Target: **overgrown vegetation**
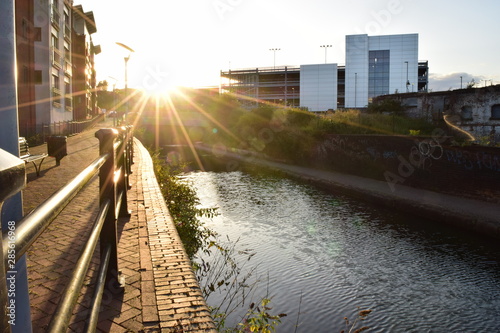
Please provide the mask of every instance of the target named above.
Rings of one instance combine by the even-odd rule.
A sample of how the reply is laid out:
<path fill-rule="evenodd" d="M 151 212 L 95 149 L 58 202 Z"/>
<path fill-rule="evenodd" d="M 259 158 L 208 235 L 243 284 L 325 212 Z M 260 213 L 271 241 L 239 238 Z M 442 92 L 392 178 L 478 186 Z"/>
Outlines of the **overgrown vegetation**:
<path fill-rule="evenodd" d="M 201 286 L 204 297 L 208 299 L 212 293 L 220 293 L 224 295 L 219 305 L 211 308 L 211 312 L 219 332 L 274 332 L 284 314 L 272 315 L 268 306 L 270 298 L 261 299 L 261 306 L 255 307 L 253 302 L 246 315 L 235 328 L 226 328 L 226 320 L 229 315 L 249 301 L 249 297 L 259 280 L 255 273 L 256 266 L 248 268 L 238 265 L 235 256 L 240 255 L 248 256 L 247 263 L 254 254 L 250 250 L 236 251 L 235 246 L 237 242 L 222 242 L 218 239 L 216 234 L 201 222 L 200 217 L 212 218 L 217 215 L 217 208 L 199 208 L 200 203 L 195 191 L 189 183 L 181 179 L 182 166 L 176 166 L 165 163 L 160 156 L 159 152 L 153 152 L 152 156 L 156 176 L 177 230 L 188 255 L 193 263 L 193 267 Z M 200 251 L 213 259 L 209 262 L 194 256 Z"/>
<path fill-rule="evenodd" d="M 405 108 L 400 104 L 402 103 L 394 99 L 383 99 L 383 100 L 377 103 L 373 103 L 369 104 L 367 111 L 369 113 L 386 113 L 398 115 L 404 115 Z"/>
<path fill-rule="evenodd" d="M 158 152 L 152 154 L 155 173 L 163 195 L 173 219 L 174 223 L 188 255 L 191 259 L 197 253 L 199 249 L 208 244 L 209 238 L 215 235 L 211 230 L 202 224 L 199 218 L 204 216 L 210 218 L 217 214 L 216 208 L 198 208 L 199 200 L 193 188 L 186 181 L 182 181 L 179 176 L 182 171 L 180 166 L 169 165 L 162 160 Z"/>
<path fill-rule="evenodd" d="M 282 108 L 276 106 L 264 105 L 249 111 L 238 111 L 239 117 L 234 117 L 230 120 L 218 116 L 216 110 L 212 116 L 222 122 L 223 128 L 209 134 L 204 138 L 204 142 L 260 152 L 276 159 L 298 162 L 307 158 L 317 144 L 321 142 L 326 134 L 360 134 L 409 135 L 417 132 L 423 135 L 431 134 L 435 126 L 423 119 L 416 119 L 405 117 L 398 112 L 386 113 L 377 112 L 369 113 L 352 110 L 338 111 L 321 114 L 317 114 L 296 109 Z M 227 129 L 231 133 L 228 133 L 223 129 Z"/>
<path fill-rule="evenodd" d="M 361 322 L 365 320 L 366 320 L 367 316 L 373 311 L 369 309 L 362 310 L 358 307 L 359 312 L 357 316 L 354 321 L 351 322 L 347 317 L 344 317 L 345 324 L 346 326 L 346 331 L 342 330 L 341 333 L 359 333 L 365 331 L 369 329 L 369 327 L 365 326 L 358 327 Z"/>

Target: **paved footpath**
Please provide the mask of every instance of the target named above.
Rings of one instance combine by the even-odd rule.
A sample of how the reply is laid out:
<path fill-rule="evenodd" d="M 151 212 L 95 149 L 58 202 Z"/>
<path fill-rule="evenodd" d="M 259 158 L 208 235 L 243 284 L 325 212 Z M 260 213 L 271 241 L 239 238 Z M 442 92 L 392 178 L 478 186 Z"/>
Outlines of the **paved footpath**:
<path fill-rule="evenodd" d="M 98 325 L 98 332 L 215 332 L 214 325 L 184 250 L 163 199 L 154 175 L 150 156 L 140 143 L 136 141 L 133 169 L 130 179 L 132 187 L 128 194 L 128 207 L 132 212 L 130 218 L 118 220 L 118 246 L 119 268 L 125 279 L 124 292 L 116 294 L 104 293 Z M 28 252 L 28 272 L 33 332 L 45 332 L 74 266 L 87 239 L 98 209 L 98 182 L 96 177 L 66 208 L 33 245 Z M 47 158 L 42 165 L 40 177 L 36 177 L 34 166 L 27 165 L 28 182 L 23 194 L 25 213 L 29 212 L 75 176 L 98 157 L 98 141 L 94 135 L 98 127 L 68 138 L 68 155 L 61 160 L 60 166 L 56 166 L 55 159 Z M 94 287 L 99 261 L 99 252 L 97 248 L 71 321 L 69 332 L 83 332 Z M 46 152 L 46 144 L 30 149 L 32 153 Z M 101 128 L 110 124 L 101 124 Z"/>

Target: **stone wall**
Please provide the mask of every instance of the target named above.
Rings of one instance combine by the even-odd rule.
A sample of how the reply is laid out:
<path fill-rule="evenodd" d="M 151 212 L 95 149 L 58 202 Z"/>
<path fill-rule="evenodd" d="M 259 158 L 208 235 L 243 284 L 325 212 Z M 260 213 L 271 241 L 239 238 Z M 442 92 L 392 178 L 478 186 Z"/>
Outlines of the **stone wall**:
<path fill-rule="evenodd" d="M 450 123 L 472 134 L 477 140 L 487 138 L 498 143 L 500 142 L 500 115 L 495 115 L 492 109 L 496 106 L 500 107 L 500 85 L 495 85 L 481 88 L 463 89 L 448 91 L 425 93 L 420 93 L 398 94 L 382 96 L 375 99 L 375 102 L 385 99 L 394 99 L 400 101 L 402 105 L 406 107 L 406 111 L 409 116 L 416 117 L 422 117 L 432 120 L 436 120 L 444 118 Z"/>
<path fill-rule="evenodd" d="M 476 146 L 463 147 L 453 146 L 448 137 L 443 136 L 443 132 L 437 131 L 433 137 L 382 136 L 370 135 L 328 135 L 312 154 L 311 160 L 307 162 L 308 166 L 341 172 L 386 181 L 389 188 L 394 189 L 394 184 L 399 184 L 467 197 L 500 203 L 500 148 Z"/>

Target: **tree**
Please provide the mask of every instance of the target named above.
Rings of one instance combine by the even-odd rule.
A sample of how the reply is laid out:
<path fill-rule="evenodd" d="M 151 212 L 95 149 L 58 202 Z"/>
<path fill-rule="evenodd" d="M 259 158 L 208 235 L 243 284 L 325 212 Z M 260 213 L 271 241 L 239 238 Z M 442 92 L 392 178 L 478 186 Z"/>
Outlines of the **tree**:
<path fill-rule="evenodd" d="M 369 105 L 368 110 L 369 113 L 385 113 L 383 112 L 394 114 L 402 114 L 404 111 L 404 107 L 402 106 L 400 101 L 393 99 L 383 99 L 383 100 Z"/>
<path fill-rule="evenodd" d="M 476 84 L 475 80 L 473 78 L 468 84 L 467 82 L 467 87 L 465 88 L 470 89 L 474 88 L 474 87 Z"/>
<path fill-rule="evenodd" d="M 115 92 L 112 92 L 108 91 L 108 83 L 105 79 L 104 81 L 100 81 L 97 85 L 97 102 L 98 106 L 102 109 L 111 110 L 114 108 Z"/>

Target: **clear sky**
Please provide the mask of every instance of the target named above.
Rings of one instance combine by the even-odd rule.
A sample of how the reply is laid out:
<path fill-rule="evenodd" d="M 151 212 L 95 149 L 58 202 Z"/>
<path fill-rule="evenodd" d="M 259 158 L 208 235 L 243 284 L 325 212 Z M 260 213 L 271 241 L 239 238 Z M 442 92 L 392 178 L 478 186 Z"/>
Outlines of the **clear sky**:
<path fill-rule="evenodd" d="M 124 58 L 129 52 L 115 44 L 119 41 L 135 50 L 129 61 L 129 88 L 162 89 L 177 85 L 192 86 L 219 85 L 220 70 L 254 67 L 273 67 L 275 54 L 276 66 L 325 63 L 325 49 L 319 45 L 332 45 L 327 51 L 327 62 L 345 64 L 345 36 L 351 34 L 381 35 L 419 33 L 419 60 L 429 60 L 430 74 L 429 88 L 434 91 L 460 88 L 460 75 L 464 86 L 473 78 L 481 86 L 500 83 L 500 36 L 498 32 L 498 20 L 500 16 L 500 1 L 496 0 L 364 0 L 157 0 L 79 0 L 85 11 L 93 11 L 98 31 L 93 36 L 95 44 L 100 44 L 103 52 L 96 57 L 98 80 L 108 80 L 112 85 L 117 78 L 116 87 L 124 87 Z M 275 53 L 271 48 L 280 48 Z"/>

